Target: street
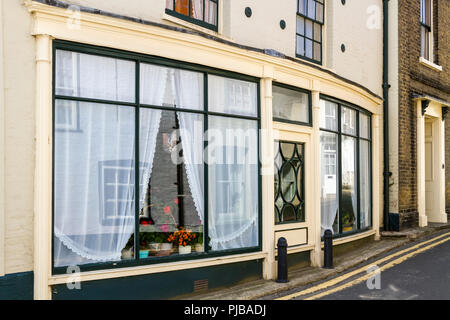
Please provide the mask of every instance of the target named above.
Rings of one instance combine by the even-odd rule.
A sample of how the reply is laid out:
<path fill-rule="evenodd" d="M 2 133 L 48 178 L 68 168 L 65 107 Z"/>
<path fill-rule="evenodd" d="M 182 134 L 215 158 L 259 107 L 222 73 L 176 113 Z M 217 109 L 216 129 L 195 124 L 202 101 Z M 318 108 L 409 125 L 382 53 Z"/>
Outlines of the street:
<path fill-rule="evenodd" d="M 275 296 L 268 297 L 264 299 L 289 300 L 409 300 L 415 299 L 426 300 L 431 299 L 446 300 L 450 299 L 450 233 L 443 231 L 425 239 L 411 243 L 344 272 L 336 277 L 331 278 Z"/>

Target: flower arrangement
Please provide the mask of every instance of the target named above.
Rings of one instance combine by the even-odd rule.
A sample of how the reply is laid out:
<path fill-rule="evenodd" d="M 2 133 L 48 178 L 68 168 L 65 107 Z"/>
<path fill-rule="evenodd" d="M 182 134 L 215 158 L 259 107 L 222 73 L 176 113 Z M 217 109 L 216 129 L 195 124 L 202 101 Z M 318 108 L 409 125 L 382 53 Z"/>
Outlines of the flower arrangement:
<path fill-rule="evenodd" d="M 182 227 L 179 227 L 179 230 L 175 232 L 168 237 L 168 242 L 171 243 L 178 244 L 178 246 L 188 246 L 192 244 L 194 244 L 194 242 L 196 238 L 196 234 L 190 231 L 186 230 Z"/>

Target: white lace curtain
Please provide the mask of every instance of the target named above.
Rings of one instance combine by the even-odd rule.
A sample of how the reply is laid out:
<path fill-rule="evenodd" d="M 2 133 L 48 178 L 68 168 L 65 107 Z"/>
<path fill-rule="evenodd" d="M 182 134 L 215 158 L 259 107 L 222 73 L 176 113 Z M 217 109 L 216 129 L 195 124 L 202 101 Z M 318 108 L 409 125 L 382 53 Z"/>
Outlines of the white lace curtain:
<path fill-rule="evenodd" d="M 134 233 L 135 219 L 135 172 L 135 111 L 133 107 L 70 101 L 56 100 L 55 119 L 61 119 L 74 114 L 70 108 L 75 108 L 79 128 L 75 130 L 55 130 L 55 219 L 54 223 L 55 239 L 54 266 L 62 266 L 120 260 L 121 252 Z M 244 140 L 244 144 L 237 146 L 244 156 L 240 165 L 214 164 L 209 167 L 210 194 L 209 233 L 213 250 L 257 246 L 258 186 L 257 140 Z M 56 60 L 57 94 L 130 102 L 135 102 L 135 62 L 61 51 L 58 51 Z M 140 103 L 150 105 L 163 105 L 167 91 L 166 84 L 170 83 L 173 97 L 178 108 L 203 110 L 203 74 L 147 64 L 140 64 Z M 204 222 L 203 159 L 203 114 L 184 112 L 176 112 L 179 120 L 184 162 L 191 192 L 199 219 Z M 161 110 L 147 109 L 140 114 L 139 205 L 141 210 L 151 174 L 161 118 Z M 242 130 L 243 134 L 257 134 L 257 121 L 211 117 L 210 127 L 216 128 L 225 135 L 227 129 Z M 219 150 L 231 151 L 236 145 L 219 145 Z"/>

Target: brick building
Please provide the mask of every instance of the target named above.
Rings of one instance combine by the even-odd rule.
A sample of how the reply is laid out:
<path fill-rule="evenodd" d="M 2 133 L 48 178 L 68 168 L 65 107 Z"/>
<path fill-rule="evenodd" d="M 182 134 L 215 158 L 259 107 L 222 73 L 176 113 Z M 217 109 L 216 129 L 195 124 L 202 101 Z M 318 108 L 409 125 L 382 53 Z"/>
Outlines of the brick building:
<path fill-rule="evenodd" d="M 400 228 L 419 225 L 424 227 L 429 222 L 447 222 L 445 211 L 450 212 L 450 171 L 448 167 L 450 160 L 450 122 L 448 113 L 444 122 L 445 113 L 450 103 L 450 2 L 445 0 L 406 0 L 402 1 L 390 1 L 391 13 L 389 23 L 390 50 L 389 57 L 389 82 L 391 86 L 389 100 L 390 170 L 392 174 L 390 182 L 390 214 L 393 219 L 398 213 Z"/>

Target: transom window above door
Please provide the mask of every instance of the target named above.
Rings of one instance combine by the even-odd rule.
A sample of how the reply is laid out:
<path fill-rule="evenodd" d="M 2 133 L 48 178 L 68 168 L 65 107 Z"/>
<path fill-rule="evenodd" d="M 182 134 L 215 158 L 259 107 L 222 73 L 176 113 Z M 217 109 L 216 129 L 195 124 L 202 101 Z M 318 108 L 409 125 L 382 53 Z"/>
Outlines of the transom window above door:
<path fill-rule="evenodd" d="M 296 124 L 312 125 L 311 98 L 311 92 L 282 84 L 273 84 L 273 121 L 288 122 Z"/>
<path fill-rule="evenodd" d="M 166 0 L 166 13 L 187 21 L 215 31 L 217 31 L 218 21 L 218 0 Z"/>

